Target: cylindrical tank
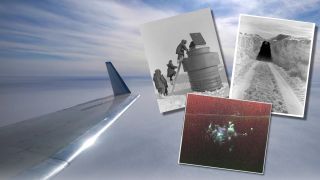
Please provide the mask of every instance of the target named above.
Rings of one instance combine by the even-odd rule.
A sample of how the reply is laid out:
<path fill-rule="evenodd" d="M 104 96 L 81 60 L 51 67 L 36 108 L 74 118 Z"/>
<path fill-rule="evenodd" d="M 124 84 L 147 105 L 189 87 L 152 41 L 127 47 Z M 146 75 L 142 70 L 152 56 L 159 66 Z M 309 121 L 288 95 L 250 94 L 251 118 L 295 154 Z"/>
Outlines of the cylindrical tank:
<path fill-rule="evenodd" d="M 191 89 L 194 91 L 200 92 L 209 91 L 213 91 L 222 87 L 222 83 L 219 72 L 218 65 L 220 64 L 219 57 L 218 53 L 214 52 L 210 52 L 210 48 L 208 47 L 203 47 L 199 48 L 193 49 L 188 52 L 188 58 L 184 58 L 182 62 L 184 71 L 188 73 L 189 80 L 191 85 Z"/>

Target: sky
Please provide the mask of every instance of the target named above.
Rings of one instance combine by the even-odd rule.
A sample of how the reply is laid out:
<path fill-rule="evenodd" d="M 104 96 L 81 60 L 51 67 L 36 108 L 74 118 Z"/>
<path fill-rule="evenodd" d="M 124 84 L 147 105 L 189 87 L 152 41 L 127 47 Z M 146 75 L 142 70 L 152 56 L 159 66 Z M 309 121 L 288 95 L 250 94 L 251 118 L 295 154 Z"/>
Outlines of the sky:
<path fill-rule="evenodd" d="M 149 0 L 119 1 L 86 0 L 38 1 L 29 0 L 25 1 L 14 0 L 10 1 L 5 0 L 0 2 L 0 77 L 15 76 L 79 76 L 88 77 L 105 76 L 106 72 L 104 61 L 112 61 L 121 73 L 125 76 L 149 76 L 148 67 L 144 52 L 142 40 L 139 29 L 139 25 L 152 21 L 204 8 L 210 7 L 213 11 L 225 61 L 229 72 L 231 72 L 238 22 L 239 13 L 246 14 L 312 22 L 319 24 L 320 10 L 320 0 L 288 1 L 271 0 L 267 1 L 241 0 L 227 0 L 223 1 L 213 0 L 195 0 L 185 1 L 181 0 L 175 1 L 166 0 L 156 1 Z M 319 69 L 320 65 L 316 60 L 319 55 L 319 47 L 315 48 L 314 68 Z M 319 43 L 319 38 L 314 41 Z"/>
<path fill-rule="evenodd" d="M 279 34 L 283 34 L 292 36 L 297 37 L 301 37 L 309 39 L 309 40 L 313 38 L 314 30 L 314 25 L 313 23 L 298 21 L 290 21 L 281 19 L 267 18 L 256 16 L 241 15 L 239 31 L 244 33 L 253 34 L 257 34 L 261 36 L 266 39 L 269 39 L 274 37 L 278 35 Z"/>

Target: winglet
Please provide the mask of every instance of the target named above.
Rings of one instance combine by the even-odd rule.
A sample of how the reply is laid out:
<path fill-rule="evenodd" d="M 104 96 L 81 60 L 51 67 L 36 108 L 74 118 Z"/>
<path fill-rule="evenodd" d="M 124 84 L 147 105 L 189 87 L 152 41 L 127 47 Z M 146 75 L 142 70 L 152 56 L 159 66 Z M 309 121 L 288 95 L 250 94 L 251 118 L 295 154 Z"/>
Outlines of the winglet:
<path fill-rule="evenodd" d="M 106 62 L 106 64 L 108 72 L 112 87 L 114 95 L 115 96 L 131 93 L 131 92 L 119 74 L 111 62 Z"/>

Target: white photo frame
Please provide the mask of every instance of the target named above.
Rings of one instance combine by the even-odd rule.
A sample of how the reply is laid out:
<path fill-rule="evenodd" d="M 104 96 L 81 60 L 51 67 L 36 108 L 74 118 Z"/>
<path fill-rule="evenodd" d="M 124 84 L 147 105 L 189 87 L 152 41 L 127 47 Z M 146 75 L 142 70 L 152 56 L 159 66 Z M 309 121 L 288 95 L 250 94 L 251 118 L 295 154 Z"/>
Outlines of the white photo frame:
<path fill-rule="evenodd" d="M 312 53 L 315 29 L 315 23 L 296 21 L 282 19 L 240 14 L 236 42 L 233 66 L 229 97 L 236 99 L 260 101 L 273 103 L 274 110 L 273 108 L 272 114 L 296 117 L 303 118 L 305 114 L 305 109 L 306 105 L 311 61 L 312 61 Z M 245 60 L 252 54 L 244 51 L 248 51 L 245 46 L 244 40 L 251 41 L 256 37 L 248 37 L 251 35 L 257 35 L 263 38 L 263 36 L 269 36 L 273 34 L 270 38 L 264 38 L 263 41 L 271 40 L 270 44 L 271 54 L 273 50 L 281 50 L 281 48 L 277 48 L 274 46 L 280 46 L 281 41 L 288 43 L 295 41 L 294 43 L 301 43 L 301 47 L 305 48 L 306 42 L 309 44 L 309 48 L 302 50 L 297 48 L 293 48 L 294 53 L 298 51 L 302 53 L 304 60 L 299 63 L 304 64 L 307 57 L 307 65 L 299 66 L 302 69 L 294 70 L 293 69 L 298 67 L 293 66 L 286 70 L 280 66 L 272 69 L 272 74 L 276 73 L 277 77 L 274 78 L 278 85 L 279 90 L 279 94 L 286 97 L 279 101 L 274 97 L 268 99 L 256 97 L 253 95 L 248 95 L 245 93 L 255 93 L 255 90 L 251 91 L 250 87 L 244 88 L 251 85 L 249 84 L 253 81 L 247 82 L 249 78 L 254 78 L 247 73 L 251 72 L 249 66 L 254 62 L 249 63 Z M 301 73 L 304 80 L 299 81 L 295 76 L 294 78 L 295 73 Z M 277 103 L 286 105 L 286 109 L 281 109 L 281 104 L 279 109 Z M 285 60 L 286 56 L 282 56 L 278 61 Z M 241 67 L 241 63 L 247 63 L 248 66 Z M 291 87 L 286 89 L 282 86 Z M 279 81 L 284 82 L 284 84 L 280 84 Z M 288 73 L 292 73 L 292 78 Z M 292 100 L 288 94 L 288 93 L 292 96 Z M 241 73 L 247 74 L 247 76 L 245 76 Z M 297 47 L 300 45 L 292 45 Z M 241 70 L 248 72 L 240 72 Z M 272 49 L 272 45 L 275 47 Z M 273 62 L 276 59 L 272 59 Z M 282 80 L 288 80 L 285 82 Z M 284 93 L 287 89 L 287 93 Z M 248 55 L 248 57 L 243 57 Z"/>

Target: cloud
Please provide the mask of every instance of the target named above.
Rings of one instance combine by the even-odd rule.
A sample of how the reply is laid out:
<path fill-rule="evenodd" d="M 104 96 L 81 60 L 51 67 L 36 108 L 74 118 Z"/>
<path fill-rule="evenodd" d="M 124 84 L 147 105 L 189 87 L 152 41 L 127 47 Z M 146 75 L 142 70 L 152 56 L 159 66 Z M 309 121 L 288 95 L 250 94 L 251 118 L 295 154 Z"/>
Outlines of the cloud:
<path fill-rule="evenodd" d="M 39 71 L 44 72 L 38 69 L 39 60 L 44 61 L 51 60 L 50 64 L 63 60 L 65 64 L 72 64 L 76 67 L 80 68 L 76 73 L 83 71 L 90 67 L 98 67 L 97 64 L 101 64 L 101 68 L 96 69 L 98 73 L 105 73 L 105 68 L 103 62 L 107 60 L 112 60 L 119 68 L 124 70 L 126 75 L 137 75 L 146 74 L 146 62 L 143 51 L 143 45 L 140 39 L 138 28 L 141 23 L 173 15 L 176 13 L 170 10 L 166 11 L 158 10 L 143 4 L 136 4 L 135 8 L 113 1 L 102 1 L 96 0 L 90 1 L 74 1 L 70 0 L 54 4 L 56 9 L 63 9 L 58 11 L 39 6 L 35 4 L 20 4 L 1 6 L 1 14 L 5 14 L 8 18 L 1 18 L 0 21 L 2 27 L 0 31 L 0 37 L 11 37 L 0 40 L 0 53 L 4 54 L 0 60 L 2 64 L 11 64 L 20 60 L 22 61 L 28 59 L 34 66 L 33 74 Z M 5 71 L 1 67 L 0 74 L 31 72 L 21 67 L 21 71 L 13 72 Z M 71 68 L 67 70 L 65 75 L 75 73 L 75 70 Z M 29 57 L 41 57 L 42 59 L 32 59 Z M 45 55 L 52 57 L 52 55 L 57 58 L 45 58 Z M 24 53 L 25 57 L 17 56 Z M 62 70 L 56 70 L 59 75 Z M 83 67 L 75 65 L 81 63 Z M 12 22 L 11 18 L 18 19 Z M 10 58 L 6 55 L 11 52 Z M 62 11 L 65 9 L 69 11 Z"/>
<path fill-rule="evenodd" d="M 89 1 L 66 0 L 62 1 L 50 1 L 43 3 L 27 3 L 23 1 L 19 3 L 8 1 L 0 4 L 0 74 L 13 75 L 36 74 L 48 72 L 52 74 L 79 75 L 105 75 L 104 61 L 111 59 L 124 75 L 149 75 L 139 31 L 139 24 L 171 16 L 202 7 L 210 6 L 213 10 L 225 60 L 230 72 L 232 67 L 237 30 L 239 13 L 299 20 L 318 20 L 319 0 L 289 1 L 280 1 L 272 0 L 268 1 L 234 0 L 227 1 L 205 0 L 192 0 L 188 2 L 183 1 L 168 3 L 162 6 L 161 3 L 145 3 L 141 1 L 109 1 L 95 0 Z M 20 61 L 26 61 L 30 66 L 15 68 L 11 71 L 3 68 L 15 66 Z M 51 68 L 41 65 L 43 60 L 56 68 Z M 319 57 L 318 49 L 315 58 Z M 315 67 L 319 66 L 315 60 Z"/>
<path fill-rule="evenodd" d="M 209 4 L 213 9 L 217 9 L 221 16 L 228 16 L 237 15 L 241 13 L 255 15 L 261 15 L 271 17 L 276 17 L 287 18 L 296 16 L 305 12 L 309 12 L 318 9 L 318 5 L 320 4 L 320 0 L 291 1 L 281 0 L 283 1 L 275 0 L 258 0 L 254 1 L 250 0 L 230 0 L 226 1 L 206 0 L 200 0 L 199 2 L 203 4 Z M 226 13 L 221 12 L 223 9 Z"/>

